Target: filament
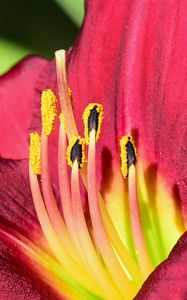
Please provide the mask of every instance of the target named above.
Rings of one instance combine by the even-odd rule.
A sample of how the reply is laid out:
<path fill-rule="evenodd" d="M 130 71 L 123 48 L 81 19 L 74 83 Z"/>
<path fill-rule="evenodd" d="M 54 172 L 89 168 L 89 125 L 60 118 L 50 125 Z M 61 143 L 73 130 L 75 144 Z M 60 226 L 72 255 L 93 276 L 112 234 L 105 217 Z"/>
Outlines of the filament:
<path fill-rule="evenodd" d="M 37 176 L 33 174 L 31 168 L 29 168 L 29 174 L 31 190 L 34 204 L 38 219 L 43 232 L 45 237 L 49 244 L 53 252 L 58 260 L 67 272 L 77 281 L 84 286 L 86 286 L 90 289 L 93 290 L 93 286 L 92 285 L 85 274 L 74 264 L 72 260 L 61 245 L 56 235 L 44 205 L 39 186 Z"/>
<path fill-rule="evenodd" d="M 32 258 L 37 264 L 37 266 L 40 266 L 46 270 L 47 270 L 47 274 L 45 275 L 42 269 L 40 271 L 42 276 L 46 276 L 47 282 L 51 281 L 50 282 L 55 289 L 63 296 L 67 296 L 68 299 L 77 300 L 85 300 L 89 299 L 96 300 L 101 299 L 95 294 L 93 294 L 86 289 L 81 287 L 74 279 L 67 274 L 59 263 L 50 255 L 41 248 L 34 243 L 23 235 L 17 232 L 11 231 L 13 232 L 8 232 L 7 230 L 0 228 L 0 232 L 3 234 L 19 246 L 21 251 L 23 251 L 27 255 L 29 259 Z"/>
<path fill-rule="evenodd" d="M 59 134 L 58 155 L 58 171 L 59 185 L 61 202 L 63 210 L 65 222 L 66 222 L 67 229 L 70 235 L 71 236 L 76 248 L 83 263 L 85 263 L 84 259 L 80 245 L 77 235 L 76 228 L 76 220 L 74 219 L 73 212 L 72 202 L 71 198 L 70 185 L 69 181 L 67 164 L 66 155 L 66 134 L 64 126 L 64 125 L 61 121 Z"/>
<path fill-rule="evenodd" d="M 97 243 L 97 245 L 100 250 L 104 260 L 112 278 L 122 294 L 126 298 L 131 299 L 134 294 L 134 287 L 131 281 L 127 277 L 124 272 L 109 242 L 106 232 L 104 228 L 102 219 L 99 207 L 97 196 L 96 182 L 95 165 L 95 132 L 93 129 L 90 133 L 90 139 L 88 151 L 88 165 L 87 169 L 88 173 L 87 172 L 88 180 L 88 198 L 91 217 L 93 227 Z"/>
<path fill-rule="evenodd" d="M 70 254 L 75 262 L 80 265 L 80 263 L 77 257 L 76 252 L 73 246 L 73 244 L 70 238 L 69 237 L 68 232 L 58 208 L 56 202 L 53 192 L 49 172 L 48 151 L 48 136 L 44 135 L 42 131 L 41 142 L 41 154 L 42 174 L 41 172 L 42 187 L 43 195 L 48 214 L 50 218 L 50 220 L 58 237 L 59 237 L 60 241 L 62 244 Z"/>
<path fill-rule="evenodd" d="M 128 179 L 129 199 L 130 213 L 131 227 L 133 238 L 135 249 L 136 255 L 142 272 L 145 276 L 146 277 L 152 272 L 153 268 L 149 255 L 144 237 L 143 232 L 140 214 L 138 202 L 137 188 L 136 179 L 136 173 L 134 164 L 132 164 L 129 168 L 128 175 Z"/>
<path fill-rule="evenodd" d="M 81 243 L 82 249 L 84 253 L 85 259 L 87 261 L 89 269 L 91 272 L 98 286 L 102 291 L 103 296 L 107 299 L 111 298 L 114 299 L 123 299 L 113 284 L 113 283 L 109 276 L 101 265 L 101 263 L 98 258 L 87 227 L 83 212 L 80 193 L 79 180 L 78 163 L 75 161 L 72 168 L 71 187 L 73 204 L 74 212 L 74 216 L 77 221 L 77 232 Z"/>

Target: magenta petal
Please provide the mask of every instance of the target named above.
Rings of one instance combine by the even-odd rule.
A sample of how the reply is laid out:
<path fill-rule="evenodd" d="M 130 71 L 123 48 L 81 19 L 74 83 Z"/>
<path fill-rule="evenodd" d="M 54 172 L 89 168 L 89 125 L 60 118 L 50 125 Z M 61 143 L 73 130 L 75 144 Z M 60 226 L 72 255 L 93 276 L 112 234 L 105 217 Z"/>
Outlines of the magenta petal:
<path fill-rule="evenodd" d="M 0 234 L 1 235 L 0 242 L 0 300 L 42 300 L 46 299 L 51 300 L 62 300 L 62 297 L 59 297 L 36 273 L 31 267 L 29 261 L 9 240 Z"/>
<path fill-rule="evenodd" d="M 187 212 L 187 165 L 186 161 L 187 151 L 186 133 L 187 123 L 187 78 L 186 74 L 187 66 L 187 2 L 175 0 L 157 1 L 141 0 L 128 1 L 119 0 L 116 5 L 116 0 L 106 1 L 95 0 L 86 2 L 86 16 L 84 25 L 80 36 L 69 56 L 69 82 L 74 94 L 74 105 L 77 119 L 79 125 L 82 112 L 89 101 L 98 101 L 104 103 L 105 117 L 101 139 L 98 144 L 100 152 L 107 150 L 111 153 L 112 158 L 120 156 L 116 151 L 121 136 L 132 131 L 139 145 L 139 157 L 144 155 L 151 164 L 157 164 L 157 168 L 167 180 L 171 188 L 177 187 L 178 197 L 182 200 L 184 212 Z M 101 169 L 102 161 L 98 159 L 98 164 Z"/>
<path fill-rule="evenodd" d="M 143 285 L 137 296 L 133 299 L 138 300 L 170 300 L 168 299 L 177 300 L 183 300 L 187 299 L 187 233 L 185 233 L 179 240 L 171 252 L 168 259 L 158 266 L 152 274 L 151 274 Z"/>
<path fill-rule="evenodd" d="M 33 56 L 29 56 L 17 65 L 10 71 L 0 78 L 0 118 L 1 122 L 0 131 L 0 156 L 5 158 L 18 159 L 23 159 L 28 157 L 28 135 L 31 130 L 35 130 L 41 128 L 40 119 L 40 95 L 42 90 L 49 87 L 53 88 L 55 80 L 54 64 L 49 62 L 45 59 Z"/>
<path fill-rule="evenodd" d="M 13 161 L 2 159 L 0 161 L 0 223 L 17 230 L 23 233 L 27 236 L 33 239 L 37 239 L 40 235 L 41 231 L 40 230 L 35 212 L 31 195 L 29 182 L 28 175 L 28 160 L 17 161 Z"/>

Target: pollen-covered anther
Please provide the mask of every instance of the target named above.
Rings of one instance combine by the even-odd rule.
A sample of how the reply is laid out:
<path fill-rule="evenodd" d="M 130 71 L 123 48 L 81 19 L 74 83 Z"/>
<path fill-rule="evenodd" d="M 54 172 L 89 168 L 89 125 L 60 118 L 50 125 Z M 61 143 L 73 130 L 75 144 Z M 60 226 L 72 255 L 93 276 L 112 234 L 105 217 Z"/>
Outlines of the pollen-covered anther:
<path fill-rule="evenodd" d="M 78 163 L 79 168 L 82 168 L 85 163 L 86 163 L 85 148 L 85 139 L 84 139 L 79 136 L 73 136 L 70 140 L 69 145 L 67 149 L 67 156 L 68 166 L 69 164 L 72 168 L 74 162 L 77 161 Z"/>
<path fill-rule="evenodd" d="M 101 132 L 101 126 L 104 114 L 103 111 L 103 107 L 101 104 L 95 103 L 90 103 L 86 108 L 84 111 L 83 115 L 84 127 L 84 131 L 86 144 L 90 143 L 89 142 L 89 136 L 91 131 L 94 130 L 95 132 L 95 137 L 97 142 Z"/>
<path fill-rule="evenodd" d="M 54 123 L 56 118 L 57 112 L 57 102 L 56 97 L 52 90 L 51 89 L 47 89 L 42 92 L 41 101 L 41 105 L 42 123 L 42 129 L 44 134 L 48 136 L 48 135 L 52 134 L 51 133 L 54 129 Z"/>
<path fill-rule="evenodd" d="M 41 139 L 40 135 L 36 132 L 32 132 L 30 135 L 30 141 L 29 156 L 29 160 L 32 171 L 34 174 L 39 175 L 41 174 L 41 162 L 40 158 L 41 146 Z"/>
<path fill-rule="evenodd" d="M 132 136 L 126 135 L 120 139 L 121 159 L 121 171 L 123 175 L 126 178 L 128 176 L 128 172 L 129 168 L 131 165 L 136 163 L 137 152 L 136 149 L 133 137 Z"/>

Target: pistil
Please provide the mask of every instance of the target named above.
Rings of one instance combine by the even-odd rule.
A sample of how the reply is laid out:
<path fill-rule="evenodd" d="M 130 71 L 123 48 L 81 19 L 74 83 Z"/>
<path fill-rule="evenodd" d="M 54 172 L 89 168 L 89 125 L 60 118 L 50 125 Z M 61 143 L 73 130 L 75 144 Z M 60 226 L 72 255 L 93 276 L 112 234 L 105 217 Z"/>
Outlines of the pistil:
<path fill-rule="evenodd" d="M 67 127 L 67 134 L 68 138 L 70 138 L 75 135 L 78 135 L 78 133 L 73 113 L 72 105 L 71 100 L 71 95 L 70 95 L 67 83 L 66 72 L 66 57 L 65 50 L 59 50 L 55 52 L 56 63 L 57 79 L 59 96 L 60 100 L 61 110 L 63 113 L 66 119 Z"/>
<path fill-rule="evenodd" d="M 66 139 L 66 124 L 64 115 L 61 112 L 60 117 L 60 128 L 59 132 L 58 153 L 58 172 L 59 186 L 61 203 L 63 211 L 65 221 L 67 228 L 68 231 L 74 243 L 79 255 L 80 259 L 84 262 L 84 258 L 81 251 L 76 231 L 76 225 L 75 221 L 73 217 L 73 210 L 71 196 L 69 179 L 68 174 L 67 162 L 66 157 L 67 144 Z"/>

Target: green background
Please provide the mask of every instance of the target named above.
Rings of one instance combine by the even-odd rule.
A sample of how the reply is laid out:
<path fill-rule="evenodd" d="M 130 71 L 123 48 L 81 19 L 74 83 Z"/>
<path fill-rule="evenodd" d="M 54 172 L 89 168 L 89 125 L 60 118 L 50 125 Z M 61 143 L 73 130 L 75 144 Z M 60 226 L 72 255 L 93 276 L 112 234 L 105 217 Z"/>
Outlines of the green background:
<path fill-rule="evenodd" d="M 53 58 L 55 49 L 66 48 L 70 47 L 77 35 L 82 22 L 84 13 L 83 4 L 83 0 L 1 0 L 0 3 L 0 76 L 23 57 L 28 54 L 38 54 L 48 58 Z"/>

